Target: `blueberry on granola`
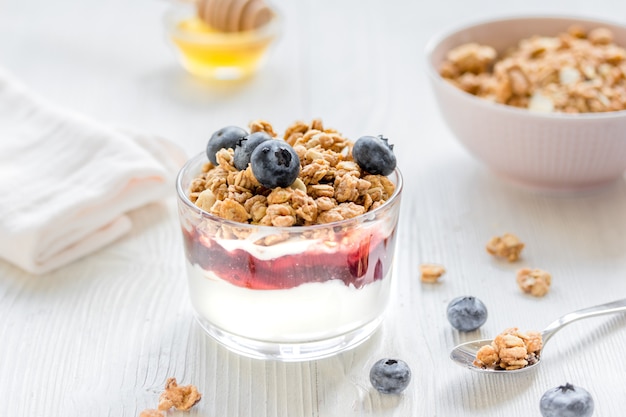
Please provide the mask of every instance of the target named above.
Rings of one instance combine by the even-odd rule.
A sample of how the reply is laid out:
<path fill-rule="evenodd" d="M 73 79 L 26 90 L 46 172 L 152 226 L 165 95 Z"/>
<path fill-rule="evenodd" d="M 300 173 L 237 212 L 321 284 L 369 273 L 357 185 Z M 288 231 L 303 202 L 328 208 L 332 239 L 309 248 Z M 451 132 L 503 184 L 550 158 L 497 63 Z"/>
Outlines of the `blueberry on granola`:
<path fill-rule="evenodd" d="M 488 314 L 487 309 L 483 302 L 477 298 L 472 296 L 462 296 L 454 299 L 448 304 L 447 311 L 447 317 L 452 326 L 459 331 L 467 332 L 475 330 L 482 326 L 486 322 Z"/>
<path fill-rule="evenodd" d="M 388 139 L 380 135 L 376 137 L 372 136 L 364 136 L 358 139 L 354 144 L 352 151 L 352 156 L 360 168 L 371 174 L 378 174 L 387 176 L 392 173 L 396 166 L 396 158 L 393 152 L 393 145 L 388 144 Z"/>
<path fill-rule="evenodd" d="M 386 394 L 397 394 L 403 391 L 408 385 L 411 379 L 411 372 L 409 367 L 404 361 L 397 359 L 381 359 L 374 364 L 370 371 L 370 383 L 380 392 Z"/>
<path fill-rule="evenodd" d="M 543 417 L 588 417 L 592 415 L 594 410 L 594 401 L 590 393 L 584 389 L 573 385 L 567 382 L 565 385 L 559 386 L 546 391 L 540 399 L 540 410 Z"/>
<path fill-rule="evenodd" d="M 288 187 L 297 179 L 300 172 L 300 161 L 298 156 L 294 149 L 284 141 L 276 140 L 266 141 L 255 148 L 251 155 L 250 161 L 252 172 L 261 185 L 267 188 Z"/>
<path fill-rule="evenodd" d="M 245 170 L 250 162 L 251 155 L 255 148 L 265 141 L 273 139 L 267 132 L 259 131 L 250 134 L 240 139 L 234 149 L 234 165 L 239 170 Z"/>
<path fill-rule="evenodd" d="M 213 133 L 207 144 L 206 153 L 209 160 L 215 165 L 217 165 L 216 154 L 220 149 L 224 148 L 226 149 L 231 148 L 234 150 L 239 140 L 248 135 L 247 131 L 239 127 L 233 126 L 228 126 L 220 129 Z"/>

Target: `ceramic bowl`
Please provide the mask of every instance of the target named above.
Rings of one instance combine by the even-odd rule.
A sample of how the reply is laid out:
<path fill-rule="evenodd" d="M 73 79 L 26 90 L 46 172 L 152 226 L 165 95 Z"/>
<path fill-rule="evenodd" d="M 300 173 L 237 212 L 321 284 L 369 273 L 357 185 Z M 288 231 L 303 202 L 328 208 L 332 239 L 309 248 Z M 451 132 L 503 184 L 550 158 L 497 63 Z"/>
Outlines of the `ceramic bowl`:
<path fill-rule="evenodd" d="M 517 44 L 519 40 L 535 35 L 552 36 L 565 32 L 574 24 L 588 30 L 599 27 L 606 27 L 614 33 L 614 43 L 626 47 L 626 27 L 605 21 L 578 17 L 550 16 L 526 16 L 498 18 L 465 25 L 444 32 L 431 39 L 426 50 L 428 75 L 441 113 L 448 127 L 469 152 L 495 172 L 513 181 L 534 187 L 555 190 L 578 190 L 598 187 L 621 179 L 626 168 L 626 110 L 598 113 L 540 113 L 487 100 L 465 92 L 445 80 L 439 73 L 440 66 L 448 51 L 457 46 L 471 42 L 492 46 L 499 53 Z"/>

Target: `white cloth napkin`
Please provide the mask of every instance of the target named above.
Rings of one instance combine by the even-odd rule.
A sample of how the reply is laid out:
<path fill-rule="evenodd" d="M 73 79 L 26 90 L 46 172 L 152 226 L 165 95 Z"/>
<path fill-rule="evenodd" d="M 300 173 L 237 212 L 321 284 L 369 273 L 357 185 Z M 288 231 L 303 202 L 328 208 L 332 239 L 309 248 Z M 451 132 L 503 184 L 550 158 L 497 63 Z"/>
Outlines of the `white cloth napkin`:
<path fill-rule="evenodd" d="M 29 91 L 8 74 L 0 69 L 0 257 L 32 273 L 43 273 L 67 264 L 112 242 L 130 230 L 131 222 L 125 212 L 174 195 L 174 181 L 176 172 L 185 158 L 181 150 L 173 144 L 163 139 L 126 131 L 120 131 L 49 103 Z"/>

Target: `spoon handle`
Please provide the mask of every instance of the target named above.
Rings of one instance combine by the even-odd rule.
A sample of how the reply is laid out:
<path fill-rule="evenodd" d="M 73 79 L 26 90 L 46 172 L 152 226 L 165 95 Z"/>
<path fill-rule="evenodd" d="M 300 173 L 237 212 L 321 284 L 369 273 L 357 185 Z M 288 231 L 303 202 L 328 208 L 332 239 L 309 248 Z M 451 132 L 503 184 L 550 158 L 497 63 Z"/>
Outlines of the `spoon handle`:
<path fill-rule="evenodd" d="M 590 317 L 621 312 L 626 311 L 626 299 L 619 300 L 575 311 L 567 314 L 561 317 L 546 327 L 542 333 L 542 338 L 544 344 L 558 331 L 565 326 L 575 321 Z"/>

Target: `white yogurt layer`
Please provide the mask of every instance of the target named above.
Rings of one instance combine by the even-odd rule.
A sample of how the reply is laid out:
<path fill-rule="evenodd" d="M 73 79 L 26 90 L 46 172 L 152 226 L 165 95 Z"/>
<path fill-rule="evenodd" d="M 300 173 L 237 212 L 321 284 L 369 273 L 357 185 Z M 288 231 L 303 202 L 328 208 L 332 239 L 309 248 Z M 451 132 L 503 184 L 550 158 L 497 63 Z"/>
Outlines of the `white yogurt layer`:
<path fill-rule="evenodd" d="M 276 232 L 260 231 L 251 235 L 244 239 L 215 239 L 211 241 L 217 243 L 225 249 L 230 252 L 237 250 L 244 250 L 254 257 L 260 260 L 268 260 L 275 259 L 281 256 L 300 254 L 310 250 L 320 253 L 334 253 L 337 249 L 337 245 L 347 244 L 343 242 L 328 242 L 323 239 L 304 238 L 297 235 L 292 235 L 288 240 L 267 246 L 254 243 L 266 237 L 274 235 Z M 359 226 L 358 234 L 354 235 L 364 237 L 368 234 L 388 237 L 393 231 L 393 225 L 386 221 L 377 221 L 379 222 L 363 223 Z M 211 239 L 200 231 L 199 236 L 200 242 Z M 358 245 L 361 240 L 357 237 L 353 237 L 352 245 Z M 210 242 L 204 242 L 205 246 L 210 246 Z"/>
<path fill-rule="evenodd" d="M 321 283 L 307 283 L 290 289 L 274 290 L 254 290 L 236 286 L 219 278 L 212 271 L 205 271 L 196 265 L 187 264 L 189 279 L 189 287 L 192 304 L 199 315 L 215 326 L 227 332 L 247 338 L 263 341 L 284 343 L 322 340 L 337 336 L 359 328 L 378 318 L 383 312 L 389 298 L 391 271 L 382 280 L 378 280 L 359 289 L 351 285 L 347 287 L 341 280 L 331 280 Z"/>
<path fill-rule="evenodd" d="M 296 240 L 294 239 L 269 246 L 257 245 L 252 240 L 246 239 L 241 240 L 233 239 L 220 239 L 215 241 L 229 252 L 239 249 L 244 250 L 254 257 L 260 260 L 269 260 L 277 258 L 281 256 L 299 254 L 305 252 L 312 246 L 324 246 L 321 241 L 312 239 L 302 239 Z"/>

